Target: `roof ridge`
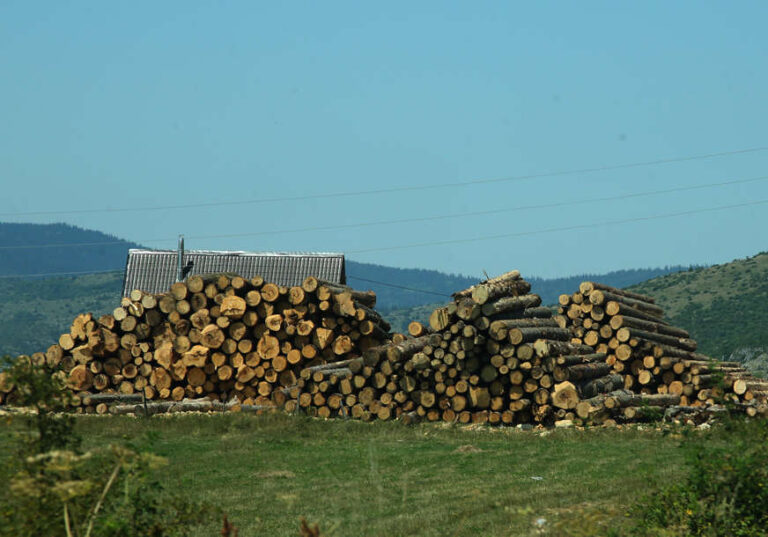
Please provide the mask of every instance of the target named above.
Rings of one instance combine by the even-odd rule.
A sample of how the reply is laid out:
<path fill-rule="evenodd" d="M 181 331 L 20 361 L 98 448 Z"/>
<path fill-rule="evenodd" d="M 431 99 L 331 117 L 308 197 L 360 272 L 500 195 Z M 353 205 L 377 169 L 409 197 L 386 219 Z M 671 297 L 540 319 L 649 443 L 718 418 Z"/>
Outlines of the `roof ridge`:
<path fill-rule="evenodd" d="M 237 251 L 229 250 L 192 250 L 184 249 L 185 254 L 204 254 L 227 255 L 254 256 L 295 256 L 338 257 L 343 257 L 345 254 L 338 252 L 258 252 L 238 250 Z M 175 254 L 179 251 L 175 249 L 164 250 L 146 249 L 140 249 L 130 248 L 128 254 L 134 254 L 138 253 L 147 254 Z"/>

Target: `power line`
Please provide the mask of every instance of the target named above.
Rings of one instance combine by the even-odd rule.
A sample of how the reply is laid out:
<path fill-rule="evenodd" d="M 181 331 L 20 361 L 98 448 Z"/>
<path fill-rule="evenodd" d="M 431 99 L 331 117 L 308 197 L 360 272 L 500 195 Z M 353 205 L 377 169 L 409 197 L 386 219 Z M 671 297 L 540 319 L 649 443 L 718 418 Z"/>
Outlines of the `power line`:
<path fill-rule="evenodd" d="M 749 207 L 768 203 L 768 199 L 751 202 L 729 205 L 658 215 L 617 220 L 595 223 L 553 228 L 531 231 L 500 234 L 473 238 L 426 242 L 380 248 L 352 250 L 347 250 L 346 254 L 357 253 L 367 253 L 441 245 L 483 241 L 504 238 L 516 237 L 583 229 L 637 222 L 676 217 L 736 208 Z"/>
<path fill-rule="evenodd" d="M 744 203 L 718 206 L 714 207 L 656 215 L 593 223 L 531 231 L 500 234 L 473 238 L 426 242 L 380 248 L 363 249 L 346 251 L 347 254 L 354 253 L 366 253 L 451 244 L 456 244 L 532 235 L 592 228 L 676 217 L 739 208 L 768 204 L 768 198 Z M 116 269 L 105 271 L 69 272 L 34 274 L 2 275 L 0 278 L 46 276 L 51 276 L 81 274 L 93 274 L 113 272 L 119 272 L 123 269 Z"/>
<path fill-rule="evenodd" d="M 435 295 L 443 297 L 450 297 L 450 295 L 443 293 L 414 288 L 393 284 L 362 278 L 354 276 L 347 276 L 348 279 L 352 279 L 381 285 L 411 291 Z"/>
<path fill-rule="evenodd" d="M 112 269 L 114 270 L 96 271 L 82 271 L 64 272 L 48 273 L 0 275 L 0 278 L 27 278 L 53 276 L 84 275 L 103 274 L 124 272 L 124 269 Z M 347 276 L 348 279 L 352 279 L 400 289 L 434 295 L 444 297 L 449 297 L 450 295 L 442 293 L 384 282 L 353 276 Z"/>
<path fill-rule="evenodd" d="M 27 274 L 20 274 L 0 275 L 0 278 L 28 278 L 37 277 L 60 276 L 75 275 L 98 274 L 102 274 L 123 272 L 123 269 L 109 269 L 111 270 L 97 271 L 84 271 L 62 272 L 47 273 Z"/>
<path fill-rule="evenodd" d="M 201 240 L 246 237 L 320 231 L 326 231 L 407 223 L 413 223 L 498 214 L 527 210 L 534 210 L 604 202 L 617 201 L 634 198 L 688 191 L 768 180 L 768 175 L 759 177 L 672 188 L 611 196 L 552 203 L 527 205 L 453 214 L 395 219 L 349 224 L 323 226 L 243 233 L 191 236 L 186 236 L 186 240 Z M 104 242 L 76 243 L 53 243 L 38 245 L 26 245 L 0 246 L 0 250 L 28 249 L 62 247 L 82 247 L 116 245 L 124 244 L 128 241 L 106 241 Z M 165 239 L 150 239 L 137 241 L 143 243 L 177 241 L 176 237 Z"/>
<path fill-rule="evenodd" d="M 144 207 L 110 208 L 45 211 L 8 212 L 0 213 L 0 217 L 87 214 L 172 210 L 271 203 L 280 202 L 360 196 L 404 192 L 409 192 L 497 183 L 540 178 L 547 178 L 570 175 L 626 169 L 715 158 L 766 151 L 768 146 L 697 155 L 603 166 L 512 176 L 499 178 L 452 182 L 428 185 L 403 186 L 378 189 L 329 193 L 244 200 L 223 201 Z"/>

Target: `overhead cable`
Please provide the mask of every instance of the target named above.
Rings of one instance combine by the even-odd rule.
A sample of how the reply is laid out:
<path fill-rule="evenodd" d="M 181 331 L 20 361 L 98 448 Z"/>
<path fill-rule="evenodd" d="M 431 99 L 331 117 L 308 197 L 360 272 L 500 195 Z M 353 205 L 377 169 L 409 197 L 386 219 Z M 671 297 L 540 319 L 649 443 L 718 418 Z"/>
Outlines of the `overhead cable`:
<path fill-rule="evenodd" d="M 768 175 L 756 177 L 696 185 L 633 193 L 569 201 L 506 207 L 498 209 L 441 215 L 394 219 L 346 224 L 321 226 L 265 231 L 249 232 L 245 233 L 186 236 L 186 240 L 204 240 L 285 234 L 305 232 L 326 231 L 409 223 L 436 221 L 450 219 L 501 214 L 518 211 L 545 209 L 605 202 L 618 201 L 635 198 L 734 185 L 768 180 Z M 92 247 L 125 244 L 129 241 L 105 241 L 103 242 L 73 243 L 53 243 L 34 245 L 22 245 L 0 246 L 0 250 L 11 250 L 45 248 L 62 247 Z M 142 243 L 165 242 L 176 241 L 177 237 L 164 239 L 148 239 L 136 241 Z"/>
<path fill-rule="evenodd" d="M 198 208 L 247 205 L 345 197 L 360 196 L 461 187 L 542 178 L 547 178 L 588 173 L 610 171 L 708 159 L 766 151 L 768 146 L 680 157 L 659 159 L 614 165 L 610 165 L 512 176 L 488 179 L 482 179 L 426 185 L 414 185 L 355 191 L 345 191 L 333 193 L 319 193 L 304 195 L 296 195 L 246 200 L 235 200 L 141 207 L 103 208 L 36 211 L 6 212 L 0 213 L 0 217 L 59 215 L 158 211 Z"/>

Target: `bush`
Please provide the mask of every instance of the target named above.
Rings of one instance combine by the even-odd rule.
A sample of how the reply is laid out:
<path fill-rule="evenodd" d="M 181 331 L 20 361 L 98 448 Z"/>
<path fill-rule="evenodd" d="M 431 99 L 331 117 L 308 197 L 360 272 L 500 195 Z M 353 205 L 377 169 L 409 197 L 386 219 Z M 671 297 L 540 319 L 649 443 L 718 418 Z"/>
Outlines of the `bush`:
<path fill-rule="evenodd" d="M 160 468 L 165 465 L 165 460 L 145 450 L 146 446 L 110 446 L 85 452 L 79 451 L 80 439 L 75 433 L 74 416 L 63 413 L 70 403 L 63 375 L 42 366 L 35 366 L 26 357 L 12 362 L 6 357 L 6 381 L 14 386 L 15 404 L 33 408 L 33 413 L 19 417 L 28 425 L 28 431 L 17 439 L 17 453 L 3 469 L 0 478 L 9 485 L 0 487 L 0 537 L 35 535 L 50 537 L 164 537 L 188 535 L 193 527 L 211 519 L 213 509 L 167 492 L 158 477 Z"/>
<path fill-rule="evenodd" d="M 768 421 L 749 421 L 741 419 L 727 422 L 714 435 L 722 435 L 714 441 L 700 442 L 697 434 L 691 434 L 685 443 L 691 454 L 688 461 L 690 470 L 686 480 L 644 500 L 632 512 L 639 521 L 633 535 L 724 536 L 750 537 L 766 535 L 768 524 Z"/>

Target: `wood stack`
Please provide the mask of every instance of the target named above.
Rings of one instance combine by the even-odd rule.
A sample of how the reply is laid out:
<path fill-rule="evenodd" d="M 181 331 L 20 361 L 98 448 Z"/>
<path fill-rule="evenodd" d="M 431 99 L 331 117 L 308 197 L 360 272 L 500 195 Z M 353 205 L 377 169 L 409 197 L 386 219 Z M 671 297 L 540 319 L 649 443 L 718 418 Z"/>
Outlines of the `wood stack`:
<path fill-rule="evenodd" d="M 390 325 L 374 310 L 376 295 L 308 277 L 300 286 L 287 288 L 230 274 L 197 276 L 173 285 L 169 292 L 158 296 L 135 291 L 111 314 L 96 319 L 90 314 L 79 315 L 58 343 L 25 359 L 63 371 L 78 400 L 77 411 L 108 413 L 110 401 L 123 403 L 112 411 L 144 413 L 232 409 L 258 411 L 270 405 L 315 416 L 495 424 L 554 423 L 563 419 L 579 425 L 659 419 L 661 407 L 687 416 L 690 408 L 710 408 L 724 397 L 753 415 L 766 409 L 768 381 L 754 378 L 736 363 L 717 362 L 696 352 L 696 344 L 685 331 L 665 323 L 662 310 L 650 297 L 584 281 L 578 293 L 560 296 L 560 314 L 555 317 L 516 270 L 455 293 L 451 302 L 433 311 L 428 326 L 412 321 L 407 334 L 389 334 Z M 0 403 L 13 403 L 14 390 L 0 372 Z"/>
<path fill-rule="evenodd" d="M 591 347 L 570 342 L 571 332 L 558 326 L 550 309 L 541 306 L 540 296 L 529 293 L 531 286 L 515 270 L 454 294 L 452 302 L 432 312 L 428 328 L 415 321 L 409 325 L 409 335 L 396 335 L 391 342 L 365 351 L 362 357 L 304 369 L 297 385 L 280 394 L 288 411 L 300 410 L 323 417 L 348 416 L 366 420 L 400 418 L 409 421 L 418 420 L 492 424 L 549 423 L 559 419 L 579 420 L 574 411 L 582 396 L 591 397 L 623 386 L 620 378 L 609 374 L 611 368 L 599 363 L 606 355 L 596 355 Z"/>
<path fill-rule="evenodd" d="M 674 404 L 697 406 L 711 405 L 724 398 L 735 403 L 765 402 L 768 391 L 768 381 L 752 377 L 739 363 L 719 362 L 697 352 L 697 344 L 684 329 L 672 326 L 663 319 L 664 313 L 651 297 L 593 282 L 581 282 L 578 292 L 559 296 L 559 315 L 554 317 L 560 327 L 570 329 L 573 342 L 593 346 L 596 352 L 606 354 L 605 362 L 613 372 L 622 376 L 624 389 L 643 395 L 673 395 L 679 397 L 679 402 Z M 659 397 L 658 401 L 666 401 L 665 397 Z"/>
<path fill-rule="evenodd" d="M 167 294 L 155 295 L 134 291 L 110 314 L 95 319 L 91 314 L 78 314 L 68 331 L 44 353 L 36 353 L 29 357 L 33 363 L 63 369 L 74 392 L 142 394 L 148 399 L 180 401 L 186 398 L 208 398 L 214 401 L 229 401 L 235 397 L 244 405 L 262 405 L 270 403 L 275 390 L 296 384 L 299 372 L 305 367 L 355 357 L 388 339 L 389 325 L 373 309 L 376 299 L 374 292 L 360 292 L 344 286 L 308 277 L 301 286 L 285 287 L 265 282 L 259 277 L 247 280 L 232 273 L 190 277 L 186 282 L 175 283 Z M 79 411 L 94 412 L 98 408 L 83 395 Z M 12 402 L 13 392 L 9 389 L 4 398 Z"/>

